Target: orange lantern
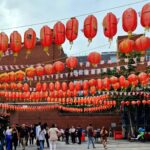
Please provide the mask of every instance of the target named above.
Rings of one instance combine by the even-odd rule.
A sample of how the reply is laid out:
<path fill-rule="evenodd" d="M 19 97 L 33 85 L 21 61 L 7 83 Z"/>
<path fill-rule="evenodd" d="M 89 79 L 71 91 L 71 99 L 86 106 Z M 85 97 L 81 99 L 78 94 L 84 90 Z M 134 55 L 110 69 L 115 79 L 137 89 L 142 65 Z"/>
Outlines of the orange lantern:
<path fill-rule="evenodd" d="M 31 79 L 35 76 L 35 72 L 36 73 L 34 68 L 33 67 L 29 67 L 31 68 L 27 68 L 25 71 L 26 75 L 29 79 Z"/>
<path fill-rule="evenodd" d="M 14 54 L 14 57 L 17 57 L 19 52 L 20 52 L 22 45 L 22 39 L 20 34 L 16 31 L 15 31 L 11 33 L 10 38 L 10 47 Z"/>
<path fill-rule="evenodd" d="M 131 36 L 133 31 L 136 29 L 137 25 L 137 13 L 134 9 L 130 8 L 129 8 L 125 10 L 122 16 L 122 26 L 125 32 L 128 32 L 128 35 Z"/>
<path fill-rule="evenodd" d="M 21 70 L 20 70 L 16 72 L 15 73 L 17 82 L 18 81 L 23 81 L 23 80 L 25 76 L 25 72 Z"/>
<path fill-rule="evenodd" d="M 28 92 L 29 90 L 29 86 L 26 82 L 23 86 L 23 88 L 24 92 Z"/>
<path fill-rule="evenodd" d="M 114 83 L 118 82 L 118 78 L 114 76 L 113 75 L 110 79 L 111 84 L 116 84 Z"/>
<path fill-rule="evenodd" d="M 68 22 L 67 20 L 66 27 L 66 37 L 69 41 L 72 46 L 74 40 L 77 38 L 78 34 L 78 28 L 79 24 L 77 19 L 74 17 L 72 17 Z"/>
<path fill-rule="evenodd" d="M 35 69 L 37 77 L 38 76 L 43 76 L 44 74 L 44 68 L 41 66 L 37 66 Z"/>
<path fill-rule="evenodd" d="M 62 91 L 65 91 L 63 92 L 67 91 L 67 87 L 68 89 L 67 84 L 68 83 L 64 82 L 62 84 Z"/>
<path fill-rule="evenodd" d="M 119 48 L 120 52 L 126 54 L 127 55 L 133 51 L 134 49 L 134 41 L 129 39 L 127 39 L 123 40 L 119 45 Z"/>
<path fill-rule="evenodd" d="M 91 43 L 93 38 L 95 37 L 97 33 L 97 27 L 98 29 L 97 25 L 98 27 L 97 23 L 98 25 L 97 20 L 97 18 L 95 16 L 91 15 L 90 15 L 87 17 L 86 18 L 84 21 L 84 26 L 83 31 L 86 38 L 88 38 L 89 44 Z"/>
<path fill-rule="evenodd" d="M 47 64 L 44 66 L 44 70 L 47 75 L 50 75 L 54 73 L 55 72 L 54 67 L 52 64 Z"/>
<path fill-rule="evenodd" d="M 51 28 L 47 26 L 43 26 L 40 31 L 40 39 L 41 43 L 44 48 L 44 53 L 45 51 L 47 55 L 49 55 L 49 51 L 48 53 L 49 47 L 52 43 L 52 39 L 53 37 Z"/>
<path fill-rule="evenodd" d="M 113 13 L 109 12 L 111 13 L 106 13 L 108 14 L 104 17 L 103 22 L 103 31 L 105 36 L 109 38 L 110 42 L 113 38 L 113 36 L 115 36 L 117 32 L 117 24 L 118 22 L 116 17 Z"/>
<path fill-rule="evenodd" d="M 101 55 L 97 52 L 92 52 L 88 55 L 87 59 L 93 66 L 98 65 L 96 64 L 100 63 L 101 59 Z"/>
<path fill-rule="evenodd" d="M 150 3 L 148 3 L 144 5 L 141 12 L 141 24 L 144 28 L 145 27 L 146 30 L 149 30 L 150 26 Z"/>
<path fill-rule="evenodd" d="M 103 83 L 102 79 L 97 79 L 97 88 L 100 92 L 103 88 Z"/>
<path fill-rule="evenodd" d="M 35 31 L 31 28 L 29 28 L 24 34 L 24 45 L 27 50 L 27 54 L 26 58 L 27 58 L 29 54 L 30 54 L 32 49 L 35 47 L 36 43 L 36 35 Z"/>
<path fill-rule="evenodd" d="M 39 81 L 36 85 L 36 91 L 39 92 L 41 91 L 42 87 L 41 83 Z"/>
<path fill-rule="evenodd" d="M 0 35 L 0 56 L 1 58 L 3 54 L 8 48 L 8 36 L 3 32 L 1 32 Z"/>
<path fill-rule="evenodd" d="M 54 91 L 55 86 L 54 83 L 50 82 L 49 85 L 49 89 L 50 91 Z"/>
<path fill-rule="evenodd" d="M 66 65 L 68 68 L 72 70 L 76 68 L 78 64 L 78 59 L 75 57 L 72 56 L 66 59 Z"/>
<path fill-rule="evenodd" d="M 57 22 L 54 26 L 53 35 L 54 33 L 54 42 L 57 46 L 61 47 L 61 46 L 65 41 L 65 27 L 63 23 L 59 21 L 60 22 Z"/>
<path fill-rule="evenodd" d="M 59 81 L 56 81 L 55 84 L 55 88 L 58 92 L 61 88 L 61 85 Z"/>
<path fill-rule="evenodd" d="M 81 84 L 78 80 L 75 84 L 75 88 L 77 92 L 78 91 L 81 89 Z"/>
<path fill-rule="evenodd" d="M 65 67 L 63 62 L 59 61 L 58 61 L 53 64 L 53 65 L 56 72 L 59 73 L 63 71 L 64 71 L 64 69 Z"/>
<path fill-rule="evenodd" d="M 44 93 L 47 89 L 47 83 L 43 83 L 42 86 L 42 90 Z"/>
<path fill-rule="evenodd" d="M 82 84 L 83 88 L 83 90 L 88 90 L 89 84 L 90 83 L 86 80 L 84 80 Z"/>
<path fill-rule="evenodd" d="M 74 83 L 73 82 L 69 82 L 69 90 L 72 91 L 74 90 Z"/>

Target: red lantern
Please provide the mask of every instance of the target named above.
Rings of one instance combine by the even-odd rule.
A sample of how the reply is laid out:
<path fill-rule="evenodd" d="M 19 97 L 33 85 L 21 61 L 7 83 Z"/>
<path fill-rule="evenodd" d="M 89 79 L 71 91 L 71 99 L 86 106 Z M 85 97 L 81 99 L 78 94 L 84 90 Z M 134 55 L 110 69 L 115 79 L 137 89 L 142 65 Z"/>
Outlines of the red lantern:
<path fill-rule="evenodd" d="M 140 100 L 137 100 L 137 104 L 138 106 L 142 103 L 141 102 Z"/>
<path fill-rule="evenodd" d="M 89 84 L 89 83 L 86 79 L 85 81 L 84 79 L 83 83 L 82 87 L 83 85 L 83 90 L 88 90 Z"/>
<path fill-rule="evenodd" d="M 81 84 L 78 80 L 75 84 L 75 88 L 77 92 L 78 91 L 81 89 Z"/>
<path fill-rule="evenodd" d="M 121 105 L 124 106 L 125 104 L 125 102 L 123 101 L 121 101 Z"/>
<path fill-rule="evenodd" d="M 135 10 L 131 8 L 129 8 L 125 10 L 122 16 L 122 25 L 125 32 L 128 32 L 128 35 L 131 36 L 133 31 L 136 29 L 137 25 L 137 14 Z"/>
<path fill-rule="evenodd" d="M 52 34 L 52 29 L 51 31 L 50 27 L 47 26 L 43 26 L 40 31 L 40 40 L 43 47 L 44 47 L 44 51 L 45 51 L 48 56 L 49 54 L 48 52 L 49 48 L 49 47 L 52 43 L 52 39 L 53 35 Z"/>
<path fill-rule="evenodd" d="M 139 37 L 138 39 L 136 39 L 135 43 L 135 47 L 136 51 L 145 52 L 149 47 L 150 49 L 150 38 L 143 36 Z"/>
<path fill-rule="evenodd" d="M 52 64 L 48 64 L 44 66 L 44 70 L 47 75 L 50 75 L 54 73 L 55 72 L 54 67 Z"/>
<path fill-rule="evenodd" d="M 54 91 L 55 86 L 54 83 L 50 82 L 49 85 L 49 89 L 50 91 Z"/>
<path fill-rule="evenodd" d="M 131 104 L 129 103 L 131 102 L 127 101 L 124 103 L 128 106 Z"/>
<path fill-rule="evenodd" d="M 8 73 L 9 77 L 9 81 L 12 82 L 16 81 L 16 77 L 15 72 L 12 72 Z"/>
<path fill-rule="evenodd" d="M 97 79 L 97 88 L 99 91 L 103 89 L 103 83 L 102 79 Z"/>
<path fill-rule="evenodd" d="M 97 52 L 92 52 L 88 55 L 87 59 L 93 66 L 98 65 L 96 64 L 100 63 L 101 59 L 101 55 Z"/>
<path fill-rule="evenodd" d="M 91 86 L 97 86 L 97 80 L 95 79 L 90 79 L 89 82 L 89 86 L 93 87 Z"/>
<path fill-rule="evenodd" d="M 63 62 L 59 61 L 58 61 L 53 64 L 53 65 L 56 72 L 59 73 L 63 71 L 64 71 L 64 69 L 65 67 Z"/>
<path fill-rule="evenodd" d="M 93 86 L 91 87 L 90 88 L 90 92 L 92 95 L 96 94 L 96 88 L 97 87 Z"/>
<path fill-rule="evenodd" d="M 114 76 L 113 75 L 110 79 L 111 84 L 116 84 L 114 83 L 118 82 L 118 78 Z"/>
<path fill-rule="evenodd" d="M 41 83 L 39 81 L 36 85 L 36 91 L 39 92 L 41 91 L 42 87 Z"/>
<path fill-rule="evenodd" d="M 91 40 L 96 36 L 97 32 L 97 27 L 98 29 L 97 25 L 98 27 L 97 23 L 98 25 L 97 20 L 97 18 L 95 16 L 91 15 L 87 17 L 86 18 L 84 21 L 84 27 L 83 31 L 86 38 L 88 38 L 89 43 L 93 41 Z"/>
<path fill-rule="evenodd" d="M 76 68 L 78 64 L 78 59 L 75 57 L 72 56 L 66 59 L 66 65 L 68 68 L 72 70 Z"/>
<path fill-rule="evenodd" d="M 117 90 L 121 87 L 120 86 L 119 82 L 115 82 L 117 83 L 112 84 L 112 86 L 114 90 Z"/>
<path fill-rule="evenodd" d="M 141 12 L 141 26 L 142 24 L 143 28 L 144 26 L 147 31 L 150 27 L 150 3 L 148 3 L 144 5 Z"/>
<path fill-rule="evenodd" d="M 69 90 L 72 91 L 74 90 L 74 83 L 73 82 L 69 82 Z"/>
<path fill-rule="evenodd" d="M 137 104 L 136 101 L 133 101 L 130 103 L 134 106 Z"/>
<path fill-rule="evenodd" d="M 113 38 L 113 36 L 115 36 L 117 32 L 117 20 L 116 16 L 112 13 L 106 13 L 108 14 L 104 17 L 103 22 L 103 31 L 105 36 L 109 38 L 109 40 L 112 40 Z"/>
<path fill-rule="evenodd" d="M 0 35 L 0 56 L 1 58 L 3 54 L 8 48 L 8 36 L 3 32 L 1 32 Z"/>
<path fill-rule="evenodd" d="M 16 75 L 16 80 L 18 81 L 22 81 L 23 80 L 25 76 L 25 72 L 21 70 L 20 70 L 15 73 Z"/>
<path fill-rule="evenodd" d="M 26 76 L 30 79 L 31 79 L 35 76 L 35 72 L 36 73 L 34 68 L 32 67 L 28 68 L 27 68 L 25 72 L 26 72 Z"/>
<path fill-rule="evenodd" d="M 20 52 L 22 46 L 22 42 L 21 35 L 16 31 L 15 31 L 11 33 L 10 38 L 10 47 L 13 52 L 15 57 L 17 57 L 19 52 Z"/>
<path fill-rule="evenodd" d="M 61 46 L 65 41 L 65 27 L 63 23 L 59 22 L 57 22 L 54 26 L 54 31 L 53 29 L 54 35 L 54 42 L 57 46 Z"/>
<path fill-rule="evenodd" d="M 147 101 L 146 100 L 142 100 L 142 104 L 145 105 L 147 104 Z"/>
<path fill-rule="evenodd" d="M 123 40 L 119 45 L 119 48 L 120 52 L 128 55 L 128 53 L 132 52 L 134 48 L 134 41 L 129 39 L 127 39 Z"/>
<path fill-rule="evenodd" d="M 75 17 L 71 18 L 68 22 L 67 20 L 66 27 L 66 37 L 69 41 L 72 46 L 74 40 L 77 38 L 78 34 L 78 28 L 79 24 L 77 19 Z"/>
<path fill-rule="evenodd" d="M 132 84 L 138 79 L 136 75 L 134 74 L 132 74 L 128 76 L 128 80 L 130 83 L 131 84 Z"/>
<path fill-rule="evenodd" d="M 105 90 L 110 90 L 110 79 L 107 77 L 106 76 L 103 80 L 103 86 Z"/>
<path fill-rule="evenodd" d="M 64 82 L 62 84 L 62 91 L 65 91 L 63 92 L 67 91 L 67 87 L 68 89 L 67 84 L 68 83 Z"/>
<path fill-rule="evenodd" d="M 29 90 L 29 86 L 26 82 L 23 86 L 24 92 L 28 92 Z"/>
<path fill-rule="evenodd" d="M 61 85 L 59 81 L 56 81 L 55 84 L 55 88 L 58 92 L 61 88 Z"/>
<path fill-rule="evenodd" d="M 35 68 L 36 70 L 36 74 L 37 76 L 41 76 L 44 75 L 44 68 L 41 66 L 39 66 Z"/>
<path fill-rule="evenodd" d="M 147 79 L 148 77 L 146 73 L 142 72 L 138 75 L 139 80 L 142 81 Z"/>
<path fill-rule="evenodd" d="M 42 91 L 45 92 L 46 92 L 47 88 L 47 83 L 43 83 L 42 86 Z"/>
<path fill-rule="evenodd" d="M 84 90 L 83 93 L 84 96 L 88 96 L 88 90 Z"/>
<path fill-rule="evenodd" d="M 17 85 L 17 89 L 20 90 L 22 90 L 23 86 L 21 83 L 18 83 Z"/>
<path fill-rule="evenodd" d="M 25 57 L 29 57 L 28 56 L 31 52 L 31 50 L 35 47 L 36 43 L 36 35 L 35 31 L 31 28 L 29 28 L 24 34 L 24 45 L 27 50 L 27 56 Z"/>

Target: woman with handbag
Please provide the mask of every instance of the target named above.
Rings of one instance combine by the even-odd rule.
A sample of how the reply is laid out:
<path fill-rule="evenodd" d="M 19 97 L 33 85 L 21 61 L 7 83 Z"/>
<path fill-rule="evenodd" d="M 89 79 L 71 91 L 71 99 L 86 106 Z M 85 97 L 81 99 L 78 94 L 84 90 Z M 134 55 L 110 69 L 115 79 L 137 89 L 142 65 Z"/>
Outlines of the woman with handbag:
<path fill-rule="evenodd" d="M 56 150 L 56 142 L 58 139 L 59 130 L 55 127 L 55 124 L 52 124 L 52 127 L 49 129 L 48 134 L 50 138 L 49 137 L 50 143 L 50 150 Z"/>

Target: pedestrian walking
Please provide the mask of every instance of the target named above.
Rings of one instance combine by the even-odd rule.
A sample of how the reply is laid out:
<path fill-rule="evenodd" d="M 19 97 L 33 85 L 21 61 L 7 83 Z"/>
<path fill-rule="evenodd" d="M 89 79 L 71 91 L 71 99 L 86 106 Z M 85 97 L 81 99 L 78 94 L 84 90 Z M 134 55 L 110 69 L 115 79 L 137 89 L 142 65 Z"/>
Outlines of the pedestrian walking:
<path fill-rule="evenodd" d="M 73 125 L 70 129 L 71 138 L 73 145 L 75 142 L 75 132 L 76 130 Z"/>
<path fill-rule="evenodd" d="M 65 138 L 66 144 L 69 144 L 69 140 L 70 132 L 68 126 L 65 130 Z"/>
<path fill-rule="evenodd" d="M 108 132 L 105 127 L 102 127 L 101 134 L 102 143 L 105 149 L 107 149 L 107 140 Z"/>
<path fill-rule="evenodd" d="M 18 145 L 19 136 L 18 131 L 15 125 L 14 125 L 12 129 L 12 145 L 14 148 L 14 150 L 16 150 Z"/>
<path fill-rule="evenodd" d="M 12 150 L 12 128 L 11 127 L 7 127 L 6 134 L 6 150 Z"/>
<path fill-rule="evenodd" d="M 88 147 L 87 148 L 89 149 L 91 142 L 93 146 L 93 148 L 95 148 L 94 141 L 94 131 L 92 125 L 93 124 L 90 124 L 88 125 L 86 130 L 87 130 L 88 143 Z"/>
<path fill-rule="evenodd" d="M 44 148 L 44 143 L 46 131 L 44 127 L 45 126 L 41 126 L 41 131 L 39 133 L 39 137 L 38 138 L 40 146 L 40 150 L 43 150 Z"/>
<path fill-rule="evenodd" d="M 59 131 L 55 126 L 55 124 L 52 124 L 52 127 L 49 129 L 48 134 L 50 138 L 49 141 L 50 139 L 50 150 L 56 150 L 56 142 L 58 139 L 58 135 Z"/>
<path fill-rule="evenodd" d="M 82 131 L 82 129 L 80 125 L 77 127 L 77 134 L 78 140 L 78 144 L 81 144 Z"/>
<path fill-rule="evenodd" d="M 0 123 L 0 150 L 4 150 L 4 144 L 5 136 L 4 132 L 5 132 L 4 128 Z"/>

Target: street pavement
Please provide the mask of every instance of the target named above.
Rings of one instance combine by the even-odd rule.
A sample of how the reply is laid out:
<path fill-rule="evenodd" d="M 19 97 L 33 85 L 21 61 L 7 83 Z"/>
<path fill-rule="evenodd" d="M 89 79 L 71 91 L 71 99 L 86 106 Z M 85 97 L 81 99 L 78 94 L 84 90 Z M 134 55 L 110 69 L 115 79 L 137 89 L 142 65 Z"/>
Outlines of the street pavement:
<path fill-rule="evenodd" d="M 150 150 L 150 141 L 148 142 L 129 142 L 125 140 L 117 140 L 109 139 L 108 142 L 107 150 Z M 81 145 L 77 144 L 71 144 L 67 145 L 63 142 L 57 142 L 57 146 L 56 150 L 87 150 L 87 142 L 83 142 Z M 96 148 L 93 150 L 104 150 L 103 145 L 99 143 L 97 143 L 95 144 Z M 28 150 L 37 150 L 36 147 L 37 146 L 29 146 L 25 149 Z M 21 147 L 16 148 L 19 150 L 22 150 Z M 90 149 L 93 149 L 92 146 L 93 145 L 90 145 Z M 48 148 L 45 148 L 45 150 L 47 149 L 48 150 Z"/>

